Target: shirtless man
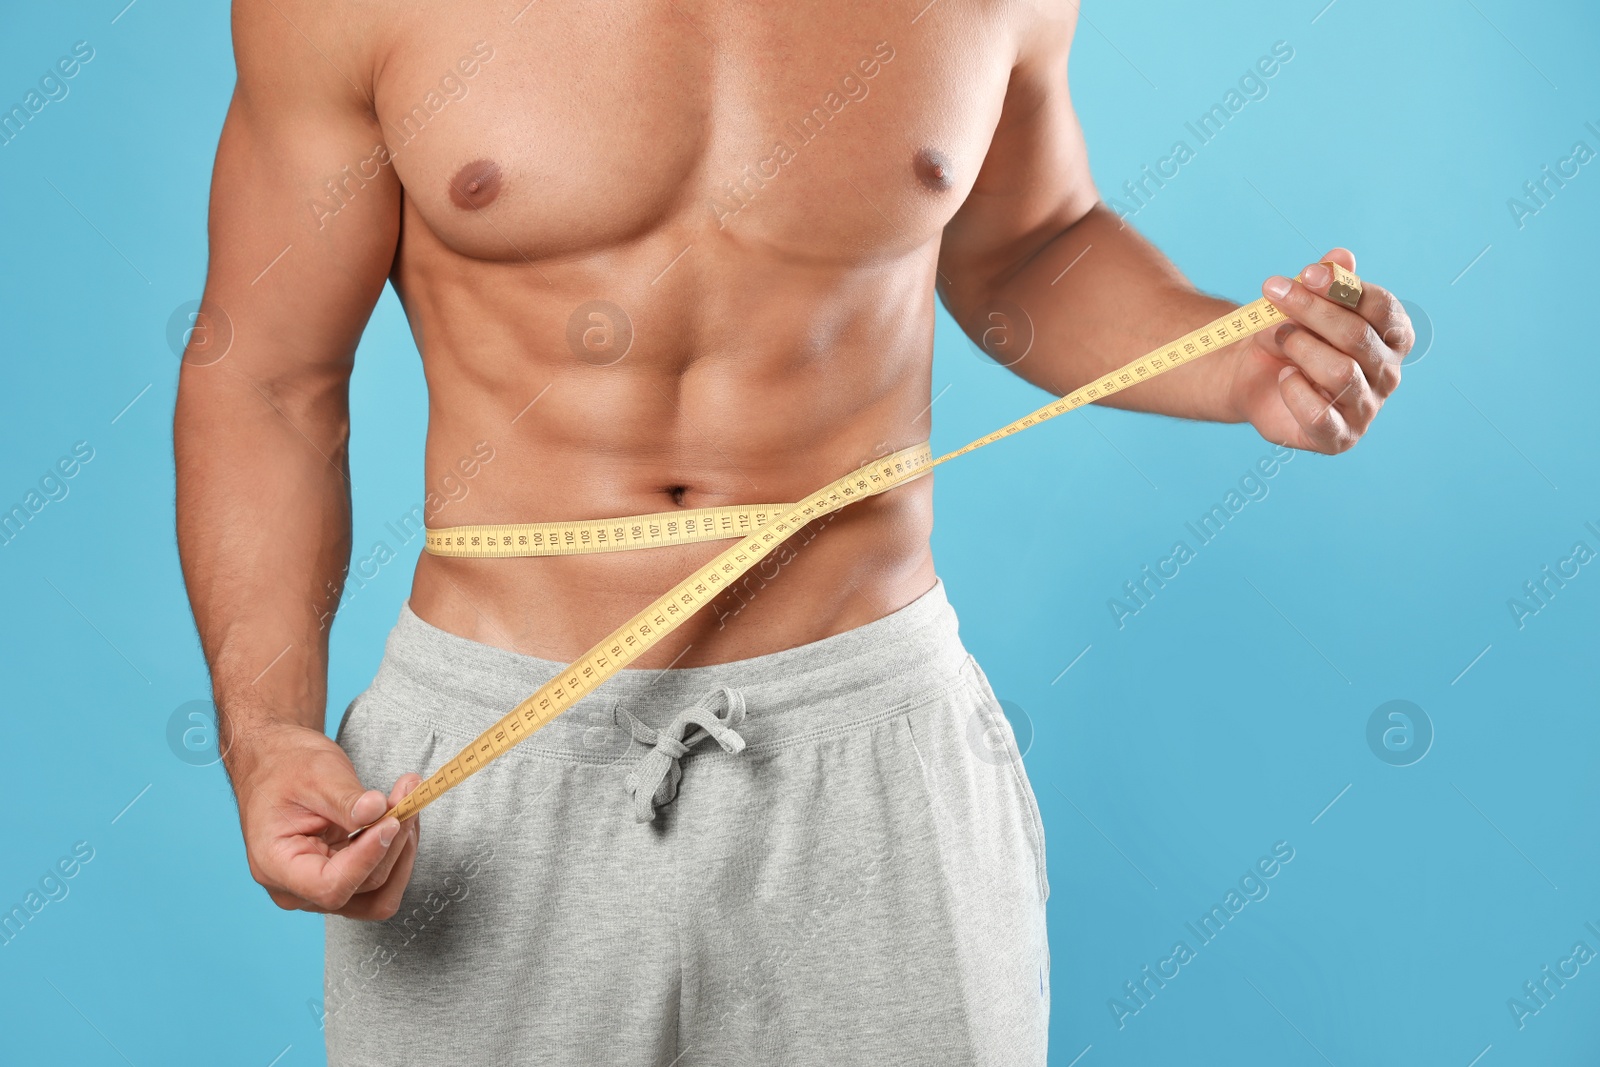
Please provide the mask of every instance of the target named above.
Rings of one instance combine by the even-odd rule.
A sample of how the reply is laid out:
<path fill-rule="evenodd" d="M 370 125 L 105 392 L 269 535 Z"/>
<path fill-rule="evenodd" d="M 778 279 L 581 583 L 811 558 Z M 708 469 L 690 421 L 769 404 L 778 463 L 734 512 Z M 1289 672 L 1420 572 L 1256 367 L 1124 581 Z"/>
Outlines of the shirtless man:
<path fill-rule="evenodd" d="M 1043 1064 L 1048 1013 L 1044 859 L 1037 810 L 1015 749 L 985 754 L 968 727 L 993 728 L 999 705 L 959 638 L 930 554 L 932 477 L 872 497 L 801 533 L 783 563 L 675 631 L 639 662 L 415 820 L 387 820 L 345 843 L 480 730 L 727 542 L 567 557 L 473 560 L 423 554 L 375 683 L 350 707 L 336 744 L 323 735 L 328 624 L 351 554 L 347 384 L 358 339 L 386 281 L 401 298 L 422 356 L 430 397 L 425 479 L 430 490 L 471 473 L 470 491 L 439 525 L 601 518 L 725 504 L 791 501 L 874 457 L 927 439 L 935 292 L 974 339 L 1025 314 L 1035 336 L 1014 372 L 1057 396 L 1233 307 L 1195 291 L 1172 265 L 1098 201 L 1066 84 L 1074 1 L 755 5 L 707 0 L 558 4 L 512 0 L 234 0 L 238 81 L 216 154 L 203 322 L 232 329 L 196 333 L 183 365 L 175 423 L 180 553 L 217 701 L 252 874 L 280 907 L 329 913 L 325 1030 L 334 1065 L 463 1062 L 563 1064 Z M 1250 423 L 1270 441 L 1329 454 L 1352 446 L 1394 388 L 1413 333 L 1397 300 L 1369 282 L 1356 312 L 1328 300 L 1325 267 L 1263 284 L 1292 322 L 1113 397 L 1111 403 L 1185 418 Z"/>

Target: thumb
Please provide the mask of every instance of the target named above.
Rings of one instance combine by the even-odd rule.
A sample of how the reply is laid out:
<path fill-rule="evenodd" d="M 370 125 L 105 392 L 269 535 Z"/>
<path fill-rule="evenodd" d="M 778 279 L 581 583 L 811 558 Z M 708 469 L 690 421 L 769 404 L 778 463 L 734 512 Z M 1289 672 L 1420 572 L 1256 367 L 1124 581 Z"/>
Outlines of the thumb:
<path fill-rule="evenodd" d="M 346 831 L 353 831 L 378 819 L 387 810 L 386 797 L 380 790 L 364 788 L 354 769 L 345 758 L 318 760 L 303 779 L 302 802 L 310 809 Z"/>

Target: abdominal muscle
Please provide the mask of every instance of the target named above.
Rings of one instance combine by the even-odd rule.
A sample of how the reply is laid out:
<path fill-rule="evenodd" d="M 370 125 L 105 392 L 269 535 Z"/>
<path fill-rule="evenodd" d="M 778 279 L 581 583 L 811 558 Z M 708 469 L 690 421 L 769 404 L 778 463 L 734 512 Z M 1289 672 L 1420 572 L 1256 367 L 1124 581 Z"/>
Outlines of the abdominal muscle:
<path fill-rule="evenodd" d="M 855 270 L 784 266 L 747 255 L 722 260 L 711 250 L 679 272 L 672 286 L 621 286 L 613 279 L 633 273 L 609 258 L 606 272 L 567 283 L 540 280 L 525 266 L 474 263 L 442 272 L 403 252 L 395 281 L 423 354 L 430 396 L 426 483 L 431 491 L 456 474 L 459 459 L 493 453 L 465 483 L 466 495 L 428 516 L 431 527 L 606 518 L 731 504 L 791 502 L 877 457 L 928 439 L 933 311 L 930 261 L 921 255 Z M 718 598 L 631 664 L 638 668 L 688 667 L 743 659 L 813 642 L 884 617 L 933 588 L 931 474 L 807 525 Z M 458 635 L 527 655 L 569 663 L 731 544 L 725 541 L 568 557 L 469 559 L 421 555 L 409 604 L 424 621 Z M 566 341 L 571 313 L 601 292 L 624 313 L 634 336 L 625 355 L 607 366 L 605 351 L 581 359 Z M 685 243 L 668 237 L 656 248 L 633 250 L 643 272 Z"/>

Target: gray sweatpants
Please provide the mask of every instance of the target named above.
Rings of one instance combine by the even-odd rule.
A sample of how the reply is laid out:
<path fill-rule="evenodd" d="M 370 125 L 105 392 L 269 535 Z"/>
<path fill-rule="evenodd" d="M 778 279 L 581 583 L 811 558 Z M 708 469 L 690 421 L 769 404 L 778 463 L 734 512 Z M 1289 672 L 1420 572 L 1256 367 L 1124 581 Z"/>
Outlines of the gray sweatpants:
<path fill-rule="evenodd" d="M 419 855 L 400 913 L 385 923 L 326 918 L 325 1026 L 330 1067 L 379 1067 L 440 1062 L 551 1067 L 760 1067 L 764 1065 L 1044 1065 L 1049 987 L 1043 837 L 1034 796 L 988 680 L 960 640 L 942 582 L 908 606 L 874 622 L 811 644 L 731 663 L 685 669 L 624 671 L 423 813 Z M 452 636 L 403 609 L 372 686 L 352 703 L 338 735 L 364 783 L 384 789 L 405 771 L 427 774 L 564 666 Z"/>

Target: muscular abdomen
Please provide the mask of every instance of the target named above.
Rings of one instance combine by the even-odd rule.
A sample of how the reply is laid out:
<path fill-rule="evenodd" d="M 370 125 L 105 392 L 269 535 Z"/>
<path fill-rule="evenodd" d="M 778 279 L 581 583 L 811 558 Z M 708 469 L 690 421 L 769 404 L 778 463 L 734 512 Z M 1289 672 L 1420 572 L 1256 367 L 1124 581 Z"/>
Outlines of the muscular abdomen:
<path fill-rule="evenodd" d="M 441 109 L 394 163 L 407 192 L 394 280 L 422 351 L 431 399 L 426 473 L 430 493 L 484 442 L 494 459 L 478 465 L 469 492 L 428 514 L 429 526 L 599 518 L 722 504 L 792 501 L 872 458 L 927 439 L 938 233 L 971 187 L 999 110 L 1012 51 L 1003 37 L 974 49 L 973 7 L 951 12 L 948 26 L 911 33 L 897 14 L 859 10 L 844 33 L 777 8 L 751 20 L 730 6 L 698 28 L 663 9 L 621 7 L 632 18 L 662 21 L 650 34 L 611 34 L 609 48 L 576 47 L 597 26 L 539 6 L 525 16 L 552 22 L 479 58 L 471 86 Z M 894 611 L 930 588 L 931 477 L 861 503 L 796 535 L 786 553 L 654 648 L 640 666 L 691 665 L 757 655 L 832 635 Z M 570 661 L 725 545 L 721 542 L 596 556 L 474 560 L 422 557 L 411 605 L 425 620 L 468 637 L 547 658 Z M 443 50 L 411 43 L 391 63 L 378 108 L 405 106 Z"/>
<path fill-rule="evenodd" d="M 430 526 L 598 518 L 727 504 L 790 502 L 874 457 L 925 440 L 929 429 L 931 287 L 914 264 L 864 269 L 800 269 L 765 261 L 761 252 L 708 248 L 698 262 L 687 253 L 653 284 L 622 258 L 643 262 L 670 241 L 649 241 L 612 260 L 610 270 L 545 293 L 527 266 L 475 264 L 470 280 L 399 278 L 425 360 L 431 398 L 427 464 L 430 490 L 457 471 L 460 459 L 489 449 L 461 500 L 435 493 Z M 924 480 L 861 504 L 796 536 L 781 566 L 769 564 L 652 652 L 645 666 L 738 659 L 820 638 L 891 612 L 929 588 L 930 481 Z M 423 556 L 411 605 L 426 621 L 476 639 L 557 660 L 574 658 L 725 544 L 707 544 L 573 558 L 454 560 Z"/>

